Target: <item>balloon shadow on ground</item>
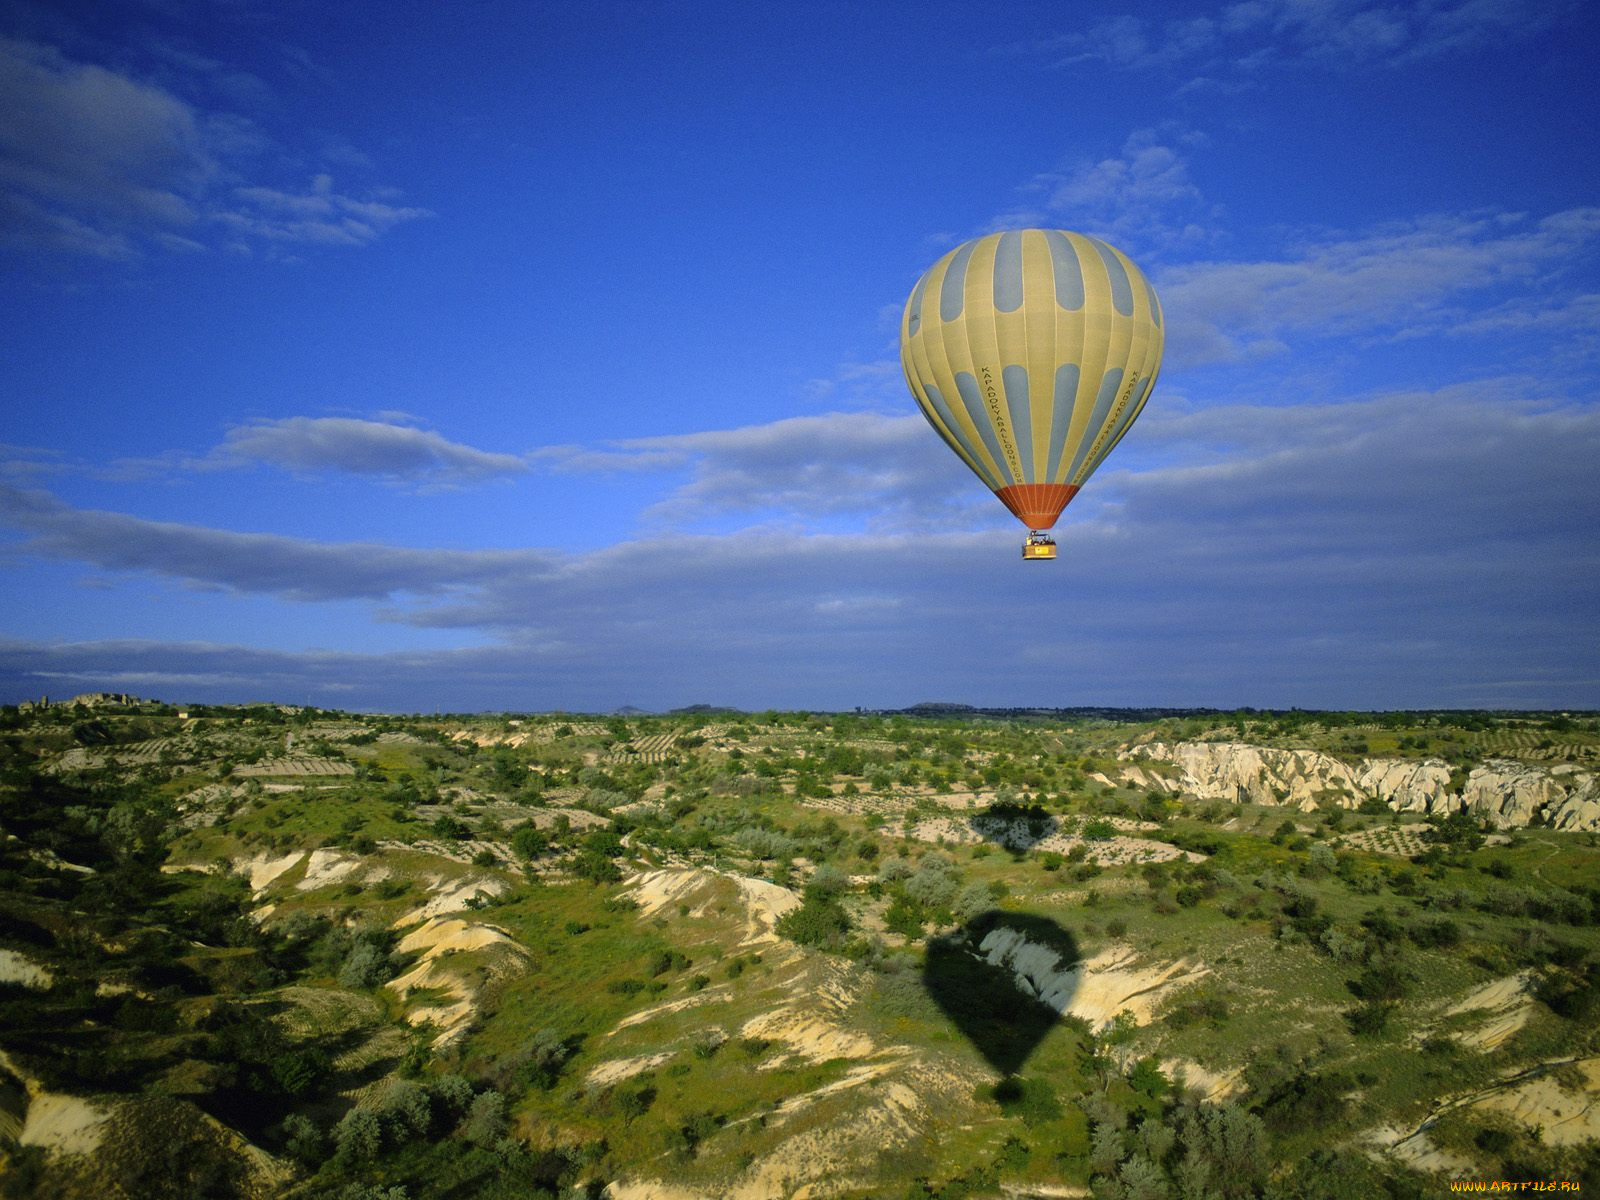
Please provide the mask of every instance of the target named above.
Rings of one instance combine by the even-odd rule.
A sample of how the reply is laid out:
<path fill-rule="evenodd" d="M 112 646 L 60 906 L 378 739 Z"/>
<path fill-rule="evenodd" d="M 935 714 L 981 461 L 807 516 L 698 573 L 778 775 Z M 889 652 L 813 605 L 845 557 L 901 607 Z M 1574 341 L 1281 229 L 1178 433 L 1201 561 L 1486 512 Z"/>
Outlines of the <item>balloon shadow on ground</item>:
<path fill-rule="evenodd" d="M 932 999 L 989 1064 L 1005 1076 L 1014 1076 L 1047 1034 L 1057 1025 L 1076 988 L 1078 979 L 1065 973 L 1082 959 L 1074 935 L 1055 921 L 1033 914 L 988 910 L 955 931 L 929 940 L 923 972 L 924 985 Z M 990 962 L 981 946 L 986 937 L 998 930 L 1009 930 L 1049 953 L 1028 955 L 1029 966 L 1049 972 L 1050 1004 L 1029 993 L 1012 966 L 1013 955 L 1002 955 L 1000 962 Z M 1050 953 L 1057 957 L 1051 968 Z"/>
<path fill-rule="evenodd" d="M 1061 822 L 1040 805 L 1004 802 L 992 804 L 984 809 L 971 813 L 968 818 L 968 826 L 982 838 L 1016 854 L 1029 850 L 1045 839 L 1061 832 Z"/>

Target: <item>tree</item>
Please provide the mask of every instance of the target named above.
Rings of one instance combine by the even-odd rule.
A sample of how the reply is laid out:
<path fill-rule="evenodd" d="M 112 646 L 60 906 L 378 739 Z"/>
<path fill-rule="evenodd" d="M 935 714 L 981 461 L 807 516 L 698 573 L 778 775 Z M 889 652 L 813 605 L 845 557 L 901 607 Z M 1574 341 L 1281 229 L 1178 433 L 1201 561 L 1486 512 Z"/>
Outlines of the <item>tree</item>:
<path fill-rule="evenodd" d="M 461 1129 L 461 1135 L 466 1141 L 483 1148 L 494 1146 L 509 1134 L 505 1098 L 498 1091 L 490 1090 L 477 1095 L 474 1099 Z"/>
<path fill-rule="evenodd" d="M 530 821 L 521 825 L 513 832 L 510 844 L 514 854 L 526 861 L 530 861 L 546 853 L 550 846 L 550 838 Z"/>
<path fill-rule="evenodd" d="M 835 899 L 810 896 L 797 908 L 784 915 L 777 924 L 777 932 L 800 944 L 824 949 L 836 947 L 851 927 L 848 915 Z"/>
<path fill-rule="evenodd" d="M 382 1143 L 382 1128 L 377 1113 L 369 1108 L 356 1108 L 347 1113 L 336 1127 L 334 1135 L 337 1147 L 337 1156 L 341 1163 L 348 1165 L 369 1161 L 378 1156 Z"/>

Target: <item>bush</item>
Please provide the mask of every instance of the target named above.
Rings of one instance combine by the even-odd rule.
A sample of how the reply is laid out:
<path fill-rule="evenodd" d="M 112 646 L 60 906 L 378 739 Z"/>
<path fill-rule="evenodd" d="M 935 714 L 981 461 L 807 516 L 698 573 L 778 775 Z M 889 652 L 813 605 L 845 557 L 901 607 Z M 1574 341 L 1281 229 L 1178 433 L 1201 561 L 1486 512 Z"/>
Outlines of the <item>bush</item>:
<path fill-rule="evenodd" d="M 531 823 L 525 823 L 517 828 L 512 835 L 510 845 L 516 855 L 526 861 L 532 861 L 547 852 L 550 846 L 550 841 L 547 835 Z"/>
<path fill-rule="evenodd" d="M 942 908 L 950 904 L 955 895 L 960 876 L 952 861 L 940 854 L 929 854 L 922 860 L 917 869 L 904 883 L 906 897 L 928 908 Z"/>
<path fill-rule="evenodd" d="M 571 870 L 580 878 L 586 879 L 598 884 L 615 883 L 621 880 L 621 871 L 611 859 L 601 852 L 591 849 L 586 849 L 573 860 Z"/>
<path fill-rule="evenodd" d="M 806 896 L 822 899 L 829 899 L 839 896 L 848 890 L 849 880 L 844 872 L 830 864 L 824 863 L 817 868 L 807 883 L 805 889 Z"/>
<path fill-rule="evenodd" d="M 885 924 L 887 929 L 912 940 L 920 938 L 924 931 L 924 919 L 920 907 L 902 897 L 896 897 L 885 913 Z"/>
<path fill-rule="evenodd" d="M 994 898 L 988 885 L 975 881 L 962 888 L 953 901 L 952 908 L 956 917 L 963 922 L 969 921 L 993 906 Z"/>
<path fill-rule="evenodd" d="M 376 1112 L 368 1108 L 356 1108 L 347 1113 L 335 1128 L 334 1137 L 337 1148 L 337 1156 L 342 1164 L 352 1165 L 369 1161 L 376 1158 L 382 1146 L 382 1127 Z"/>
<path fill-rule="evenodd" d="M 777 932 L 800 944 L 825 949 L 832 949 L 841 944 L 850 927 L 849 916 L 835 899 L 810 896 L 797 908 L 784 915 L 777 924 Z"/>
<path fill-rule="evenodd" d="M 341 986 L 362 989 L 375 987 L 387 981 L 393 974 L 387 954 L 371 941 L 361 940 L 353 947 L 339 968 L 337 978 Z"/>
<path fill-rule="evenodd" d="M 509 1131 L 505 1099 L 499 1092 L 491 1090 L 475 1096 L 461 1130 L 461 1136 L 471 1144 L 484 1148 L 492 1147 L 506 1137 Z"/>

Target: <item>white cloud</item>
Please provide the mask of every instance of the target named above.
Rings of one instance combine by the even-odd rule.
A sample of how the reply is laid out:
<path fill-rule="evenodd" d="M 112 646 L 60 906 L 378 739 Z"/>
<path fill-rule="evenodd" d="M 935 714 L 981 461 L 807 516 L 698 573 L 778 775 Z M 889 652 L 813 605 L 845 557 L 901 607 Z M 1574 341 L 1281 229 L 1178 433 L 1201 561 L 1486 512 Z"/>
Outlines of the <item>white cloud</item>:
<path fill-rule="evenodd" d="M 798 521 L 808 527 L 848 514 L 875 529 L 924 529 L 932 524 L 990 522 L 987 495 L 967 469 L 942 445 L 921 415 L 887 416 L 871 413 L 830 413 L 735 429 L 621 441 L 603 448 L 557 447 L 534 453 L 534 459 L 564 473 L 642 470 L 687 472 L 690 477 L 645 512 L 654 527 L 689 528 L 726 518 Z"/>
<path fill-rule="evenodd" d="M 1562 272 L 1600 247 L 1600 209 L 1573 209 L 1534 222 L 1515 214 L 1438 215 L 1353 236 L 1329 236 L 1300 243 L 1284 259 L 1247 262 L 1209 261 L 1167 268 L 1156 279 L 1168 320 L 1168 361 L 1177 366 L 1243 359 L 1279 345 L 1284 338 L 1374 335 L 1393 337 L 1440 330 L 1451 307 L 1466 296 L 1499 286 L 1521 291 L 1525 313 L 1565 307 Z"/>
<path fill-rule="evenodd" d="M 262 463 L 297 472 L 333 471 L 378 477 L 389 481 L 447 485 L 477 482 L 490 478 L 524 473 L 529 469 L 526 461 L 516 455 L 486 451 L 446 439 L 437 433 L 404 425 L 351 418 L 292 417 L 258 422 L 229 430 L 223 443 L 204 462 L 211 466 L 229 466 Z"/>
<path fill-rule="evenodd" d="M 353 196 L 336 191 L 330 176 L 317 176 L 305 193 L 284 191 L 249 178 L 268 142 L 248 120 L 233 113 L 201 109 L 159 84 L 93 64 L 73 61 L 51 47 L 0 37 L 0 109 L 9 115 L 0 125 L 0 231 L 17 248 L 110 259 L 131 259 L 150 249 L 197 250 L 217 243 L 220 234 L 242 249 L 260 243 L 364 244 L 402 223 L 427 215 L 425 209 L 395 204 L 382 196 Z M 165 60 L 216 78 L 217 63 L 168 54 Z"/>
<path fill-rule="evenodd" d="M 0 656 L 0 675 L 18 696 L 38 693 L 40 670 L 236 670 L 262 696 L 355 679 L 364 704 L 411 707 L 676 705 L 705 699 L 751 706 L 893 704 L 941 694 L 975 702 L 1368 705 L 1596 705 L 1600 650 L 1593 628 L 1593 580 L 1600 572 L 1600 500 L 1591 479 L 1600 451 L 1600 410 L 1541 403 L 1511 382 L 1323 406 L 1153 407 L 1134 432 L 1166 465 L 1102 474 L 1057 529 L 1062 559 L 1049 567 L 1017 561 L 1020 528 L 972 530 L 965 517 L 914 532 L 878 533 L 863 512 L 833 532 L 816 525 L 830 486 L 800 487 L 814 467 L 804 446 L 825 435 L 856 460 L 836 469 L 872 477 L 882 505 L 915 507 L 926 482 L 909 469 L 909 423 L 860 416 L 684 436 L 673 450 L 707 462 L 704 479 L 771 478 L 766 501 L 792 519 L 717 535 L 664 530 L 589 553 L 414 548 L 239 533 L 75 508 L 42 492 L 0 491 L 2 519 L 28 537 L 14 552 L 292 601 L 366 600 L 404 646 L 407 627 L 494 636 L 492 648 L 369 656 L 281 656 L 227 651 L 22 648 Z M 717 484 L 688 499 L 715 509 L 726 501 Z M 973 479 L 962 494 L 993 504 Z"/>
<path fill-rule="evenodd" d="M 238 208 L 214 213 L 212 219 L 234 232 L 269 241 L 326 244 L 359 245 L 371 242 L 398 224 L 430 215 L 425 209 L 351 198 L 334 192 L 331 175 L 316 175 L 305 193 L 292 193 L 264 187 L 240 187 L 232 190 Z"/>
<path fill-rule="evenodd" d="M 1096 160 L 1087 158 L 1036 176 L 1019 190 L 1021 204 L 995 217 L 983 230 L 1045 225 L 1068 228 L 1104 238 L 1138 257 L 1205 245 L 1216 239 L 1221 210 L 1207 201 L 1190 175 L 1190 153 L 1206 143 L 1202 134 L 1172 126 L 1133 131 L 1117 156 Z"/>
<path fill-rule="evenodd" d="M 1184 64 L 1249 73 L 1275 63 L 1318 63 L 1337 69 L 1359 64 L 1402 65 L 1420 59 L 1470 52 L 1541 34 L 1562 18 L 1572 5 L 1531 0 L 1428 0 L 1401 6 L 1357 0 L 1247 0 L 1222 6 L 1209 15 L 1162 22 L 1131 13 L 1115 15 L 1085 30 L 1010 49 L 1051 55 L 1061 66 L 1096 60 L 1124 69 L 1151 70 Z"/>

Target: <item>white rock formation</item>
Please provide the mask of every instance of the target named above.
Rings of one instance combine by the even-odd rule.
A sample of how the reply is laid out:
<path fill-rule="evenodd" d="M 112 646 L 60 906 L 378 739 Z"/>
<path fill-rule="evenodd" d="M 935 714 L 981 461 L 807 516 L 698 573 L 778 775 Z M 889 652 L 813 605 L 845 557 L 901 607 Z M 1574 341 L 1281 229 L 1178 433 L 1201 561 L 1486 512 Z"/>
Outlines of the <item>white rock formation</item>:
<path fill-rule="evenodd" d="M 1449 810 L 1453 805 L 1453 797 L 1449 790 L 1451 768 L 1441 760 L 1366 759 L 1356 780 L 1364 795 L 1377 797 L 1398 811 L 1426 813 Z"/>
<path fill-rule="evenodd" d="M 1306 812 L 1329 803 L 1352 808 L 1372 797 L 1398 811 L 1447 814 L 1463 809 L 1497 827 L 1522 827 L 1539 821 L 1561 830 L 1600 831 L 1600 776 L 1568 764 L 1545 766 L 1504 759 L 1489 759 L 1472 769 L 1459 791 L 1451 790 L 1452 769 L 1439 759 L 1366 758 L 1355 770 L 1339 759 L 1313 750 L 1283 750 L 1233 742 L 1148 743 L 1125 748 L 1119 756 L 1131 764 L 1122 771 L 1123 782 L 1145 787 L 1152 774 L 1134 763 L 1138 760 L 1165 760 L 1179 767 L 1181 791 L 1198 799 L 1288 805 Z"/>

